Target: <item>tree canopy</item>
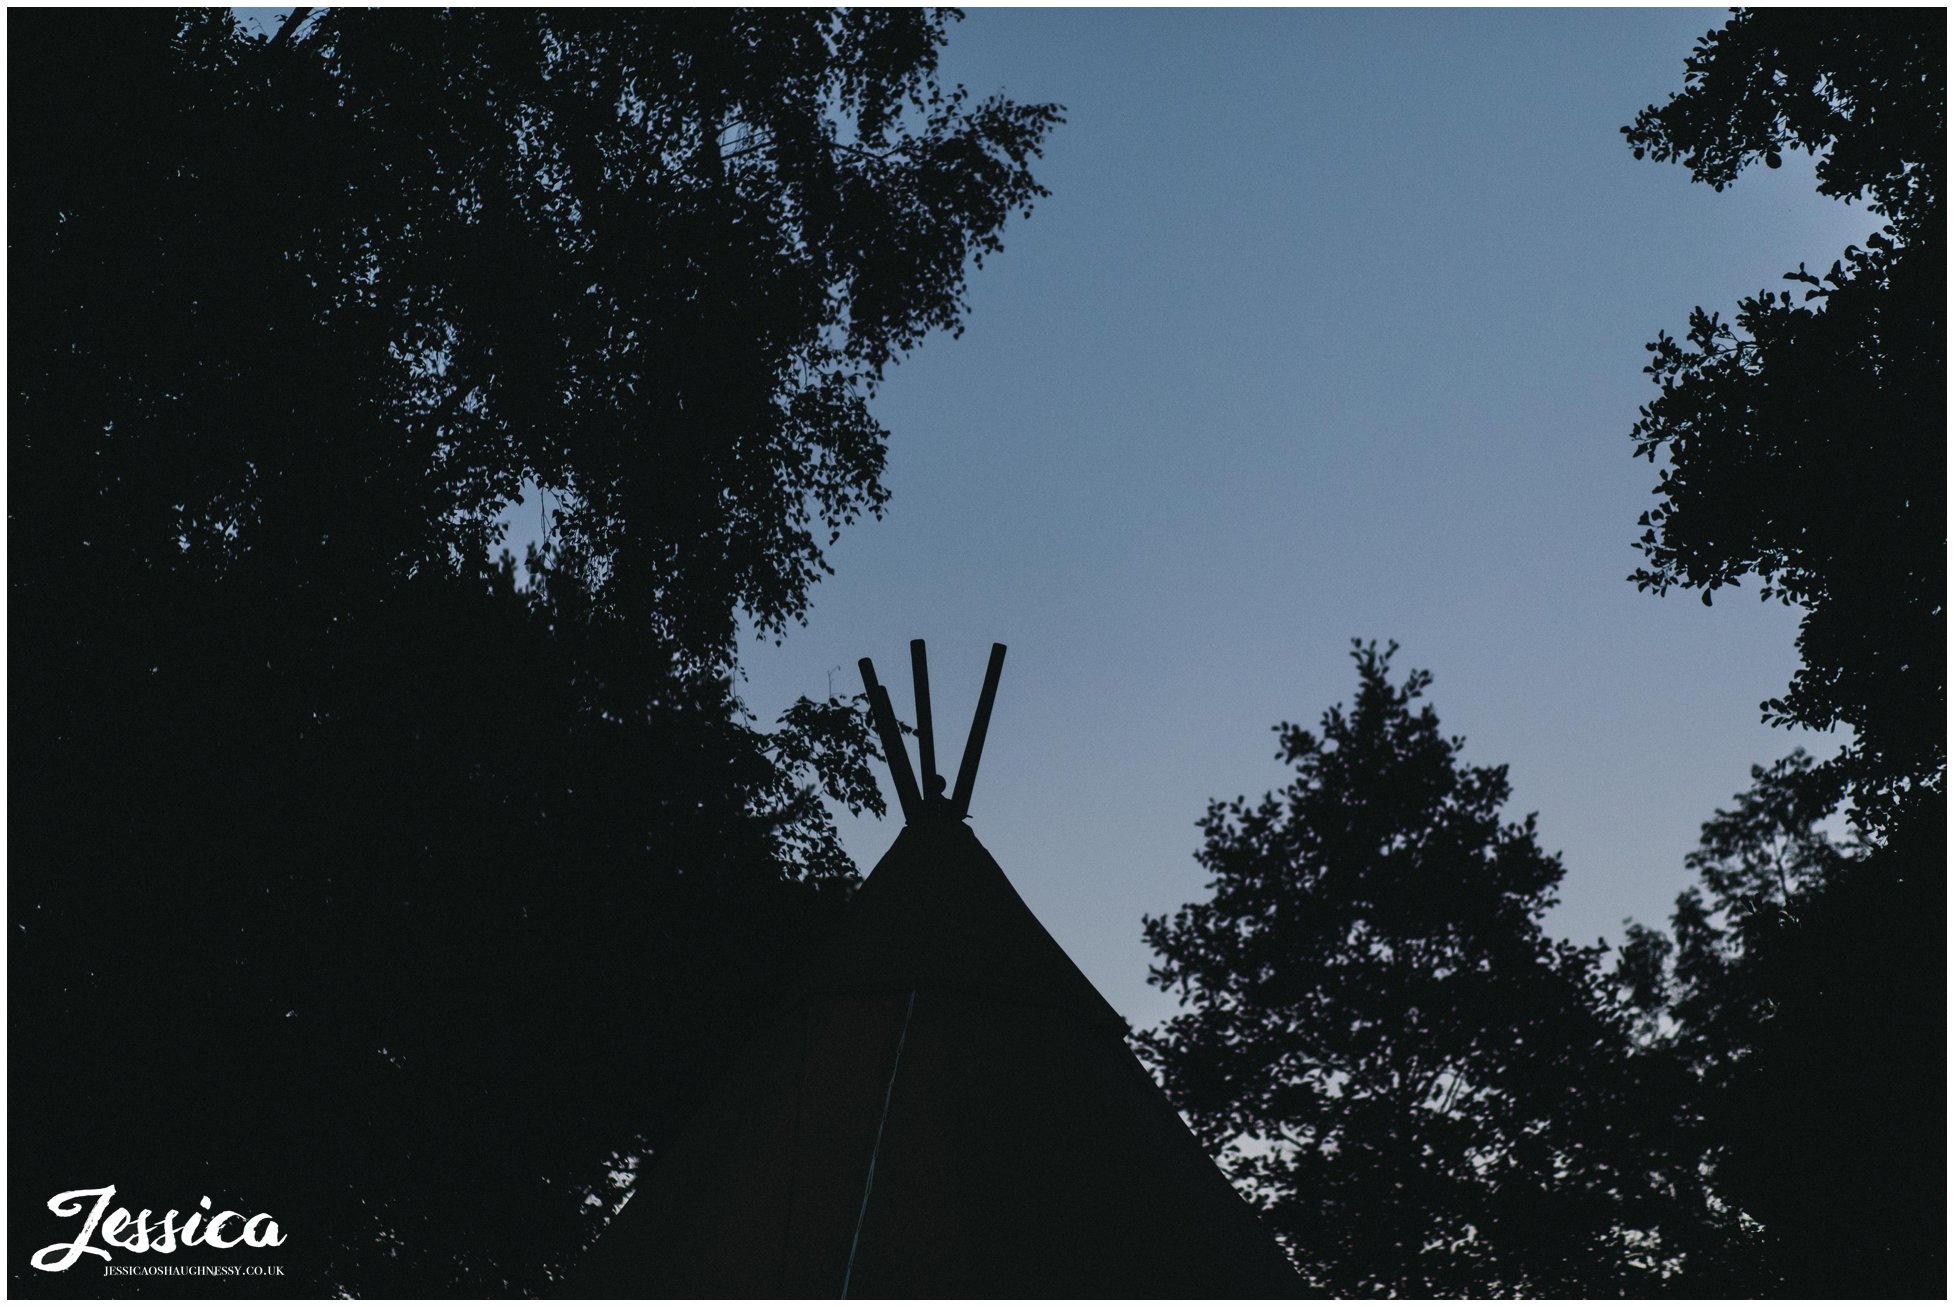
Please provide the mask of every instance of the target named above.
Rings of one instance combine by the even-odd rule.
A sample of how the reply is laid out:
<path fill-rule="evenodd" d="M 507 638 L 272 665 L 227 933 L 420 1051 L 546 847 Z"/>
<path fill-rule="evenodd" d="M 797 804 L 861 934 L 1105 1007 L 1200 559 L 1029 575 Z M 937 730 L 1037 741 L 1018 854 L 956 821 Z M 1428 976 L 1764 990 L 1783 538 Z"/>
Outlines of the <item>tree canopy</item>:
<path fill-rule="evenodd" d="M 1391 678 L 1392 647 L 1357 646 L 1358 691 L 1352 704 L 1325 712 L 1319 733 L 1282 723 L 1278 756 L 1296 775 L 1279 794 L 1209 805 L 1198 860 L 1212 875 L 1209 898 L 1145 923 L 1157 985 L 1177 993 L 1184 1010 L 1141 1040 L 1175 1102 L 1263 1209 L 1313 1287 L 1335 1295 L 1484 1296 L 1649 1293 L 1716 1235 L 1676 1106 L 1682 1082 L 1670 1057 L 1638 1055 L 1597 964 L 1602 950 L 1553 939 L 1541 927 L 1564 870 L 1538 843 L 1534 818 L 1506 819 L 1507 769 L 1467 764 L 1423 697 L 1430 674 Z"/>
<path fill-rule="evenodd" d="M 497 515 L 530 485 L 553 505 L 552 536 L 604 605 L 645 620 L 692 659 L 724 665 L 740 610 L 766 631 L 799 617 L 833 531 L 878 506 L 886 435 L 865 404 L 884 368 L 930 330 L 959 328 L 967 264 L 999 249 L 1003 221 L 1042 193 L 1028 167 L 1057 111 L 940 87 L 934 72 L 947 21 L 936 11 L 369 12 L 332 8 L 270 42 L 249 38 L 226 11 L 148 12 L 28 71 L 12 187 L 16 306 L 50 331 L 15 363 L 19 458 L 35 484 L 102 486 L 98 496 L 37 495 L 16 519 L 31 537 L 30 573 L 65 565 L 81 551 L 160 569 L 367 578 L 448 569 L 457 555 L 495 543 Z M 73 30 L 44 15 L 22 34 L 52 49 Z"/>
<path fill-rule="evenodd" d="M 50 1194 L 103 1182 L 158 1210 L 208 1194 L 281 1219 L 290 1293 L 540 1292 L 609 1212 L 636 1164 L 658 1148 L 855 877 L 822 799 L 878 811 L 867 731 L 850 703 L 801 701 L 770 729 L 753 721 L 733 689 L 738 624 L 777 634 L 801 615 L 835 532 L 881 505 L 885 433 L 866 406 L 879 377 L 929 332 L 959 328 L 967 273 L 1041 193 L 1030 169 L 1057 108 L 972 97 L 935 74 L 950 16 L 935 11 L 324 10 L 258 36 L 221 10 L 15 17 L 12 266 L 12 444 L 14 1130 L 11 1175 L 16 1245 L 45 1245 Z M 515 499 L 549 511 L 547 540 L 520 565 L 499 549 Z"/>
<path fill-rule="evenodd" d="M 1855 799 L 1859 819 L 1875 831 L 1892 825 L 1910 805 L 1943 792 L 1945 760 L 1945 231 L 1939 178 L 1945 153 L 1945 14 L 1938 10 L 1823 11 L 1742 10 L 1699 42 L 1687 65 L 1684 89 L 1622 128 L 1637 155 L 1682 162 L 1696 179 L 1722 189 L 1759 159 L 1774 167 L 1789 148 L 1816 154 L 1820 193 L 1862 202 L 1885 223 L 1819 275 L 1802 267 L 1786 276 L 1804 292 L 1762 290 L 1740 303 L 1732 320 L 1698 307 L 1682 340 L 1660 334 L 1647 370 L 1660 389 L 1634 428 L 1635 452 L 1662 467 L 1640 543 L 1648 563 L 1631 578 L 1644 589 L 1696 588 L 1708 604 L 1714 591 L 1755 577 L 1762 597 L 1804 609 L 1798 645 L 1803 660 L 1785 694 L 1763 705 L 1770 721 L 1819 729 L 1849 726 L 1853 741 L 1823 774 Z"/>
<path fill-rule="evenodd" d="M 1726 25 L 1701 37 L 1685 65 L 1685 88 L 1660 106 L 1646 106 L 1623 131 L 1637 156 L 1684 163 L 1694 178 L 1720 190 L 1756 161 L 1776 169 L 1786 149 L 1802 149 L 1815 157 L 1819 193 L 1858 202 L 1910 230 L 1933 221 L 1940 206 L 1940 166 L 1944 153 L 1944 55 L 1936 37 L 1945 33 L 1945 15 L 1929 11 L 1882 10 L 1852 17 L 1816 10 L 1736 9 Z"/>
<path fill-rule="evenodd" d="M 1943 1005 L 1932 996 L 1944 982 L 1944 839 L 1915 825 L 1879 845 L 1836 839 L 1826 830 L 1830 799 L 1812 760 L 1800 751 L 1769 767 L 1752 768 L 1753 785 L 1703 825 L 1699 846 L 1686 860 L 1699 881 L 1679 896 L 1667 933 L 1631 924 L 1615 972 L 1626 996 L 1644 1016 L 1642 1039 L 1681 1058 L 1691 1070 L 1688 1114 L 1701 1122 L 1704 1167 L 1719 1198 L 1741 1214 L 1749 1233 L 1729 1291 L 1765 1296 L 1937 1297 L 1945 1290 Z"/>
<path fill-rule="evenodd" d="M 1617 975 L 1644 1016 L 1643 1039 L 1685 1057 L 1695 1081 L 1690 1111 L 1707 1125 L 1705 1163 L 1722 1198 L 1759 1232 L 1761 1257 L 1744 1292 L 1804 1296 L 1942 1296 L 1945 1292 L 1945 802 L 1946 250 L 1940 178 L 1945 151 L 1945 13 L 1937 10 L 1740 10 L 1689 57 L 1683 90 L 1623 128 L 1635 153 L 1678 162 L 1719 190 L 1757 160 L 1773 168 L 1794 147 L 1814 154 L 1820 193 L 1866 205 L 1884 224 L 1822 273 L 1789 272 L 1803 295 L 1765 290 L 1740 302 L 1733 323 L 1697 308 L 1685 341 L 1659 336 L 1648 371 L 1662 390 L 1635 426 L 1636 453 L 1664 464 L 1641 542 L 1648 564 L 1632 578 L 1644 588 L 1697 587 L 1704 596 L 1754 576 L 1764 598 L 1802 607 L 1800 665 L 1786 693 L 1763 706 L 1777 724 L 1852 730 L 1839 756 L 1816 765 L 1801 751 L 1753 774 L 1753 787 L 1706 825 L 1691 866 L 1701 882 L 1679 898 L 1668 933 L 1632 926 Z M 1846 803 L 1856 838 L 1836 842 L 1822 823 Z"/>

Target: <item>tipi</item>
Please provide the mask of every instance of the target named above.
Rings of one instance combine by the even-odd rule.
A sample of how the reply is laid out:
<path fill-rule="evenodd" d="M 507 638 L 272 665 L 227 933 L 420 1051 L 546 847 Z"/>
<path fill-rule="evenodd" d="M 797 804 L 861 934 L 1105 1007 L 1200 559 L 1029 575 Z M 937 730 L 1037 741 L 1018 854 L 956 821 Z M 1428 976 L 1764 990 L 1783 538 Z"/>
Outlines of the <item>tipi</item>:
<path fill-rule="evenodd" d="M 1124 1043 L 1126 1026 L 1025 905 L 964 822 L 1005 652 L 995 645 L 954 793 L 936 777 L 924 647 L 912 642 L 924 793 L 919 791 L 885 690 L 862 659 L 873 714 L 907 824 L 851 904 L 848 915 L 700 1113 L 652 1167 L 572 1282 L 579 1294 L 603 1297 L 1294 1297 L 1302 1287 L 1252 1210 L 1230 1186 Z"/>

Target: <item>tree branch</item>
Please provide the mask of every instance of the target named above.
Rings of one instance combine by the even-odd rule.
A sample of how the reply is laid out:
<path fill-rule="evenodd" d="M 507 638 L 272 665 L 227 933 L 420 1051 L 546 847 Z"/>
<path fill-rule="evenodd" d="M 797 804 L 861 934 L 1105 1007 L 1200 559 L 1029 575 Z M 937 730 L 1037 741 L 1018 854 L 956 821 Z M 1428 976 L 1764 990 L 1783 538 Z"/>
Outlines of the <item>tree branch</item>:
<path fill-rule="evenodd" d="M 295 7 L 268 43 L 268 48 L 275 48 L 285 43 L 304 22 L 313 11 L 311 7 Z"/>

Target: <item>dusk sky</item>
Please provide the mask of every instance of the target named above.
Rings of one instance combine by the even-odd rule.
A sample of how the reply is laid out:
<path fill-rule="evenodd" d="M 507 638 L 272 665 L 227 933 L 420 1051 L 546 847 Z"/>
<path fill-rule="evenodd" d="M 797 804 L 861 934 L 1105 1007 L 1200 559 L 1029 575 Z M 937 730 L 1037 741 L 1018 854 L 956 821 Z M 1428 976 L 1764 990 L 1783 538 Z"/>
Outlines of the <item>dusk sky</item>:
<path fill-rule="evenodd" d="M 1355 690 L 1350 640 L 1398 641 L 1397 671 L 1432 670 L 1431 701 L 1469 764 L 1510 764 L 1512 819 L 1538 812 L 1542 841 L 1568 868 L 1550 929 L 1583 942 L 1620 940 L 1623 920 L 1666 921 L 1702 822 L 1749 783 L 1749 765 L 1833 742 L 1762 725 L 1757 704 L 1782 691 L 1796 665 L 1796 611 L 1727 590 L 1707 609 L 1692 592 L 1658 599 L 1627 582 L 1656 470 L 1629 454 L 1636 409 L 1653 394 L 1642 346 L 1700 305 L 1725 312 L 1803 261 L 1821 269 L 1878 225 L 1863 209 L 1816 196 L 1804 154 L 1716 194 L 1673 166 L 1633 160 L 1619 127 L 1679 87 L 1685 56 L 1725 10 L 973 9 L 950 33 L 944 80 L 1066 108 L 1036 174 L 1052 193 L 972 278 L 965 335 L 933 338 L 895 368 L 873 407 L 891 432 L 888 513 L 843 532 L 804 628 L 744 644 L 746 704 L 766 724 L 797 697 L 858 691 L 857 658 L 873 657 L 903 719 L 913 721 L 907 641 L 928 640 L 940 753 L 955 767 L 992 640 L 1010 649 L 971 815 L 973 827 L 1059 942 L 1129 1021 L 1151 1026 L 1176 1005 L 1149 984 L 1140 920 L 1205 895 L 1195 824 L 1210 798 L 1255 797 L 1286 782 L 1270 727 L 1285 719 L 1309 725 Z M 897 822 L 840 817 L 845 844 L 866 873 L 893 841 Z M 539 533 L 528 505 L 510 512 L 515 553 Z M 262 25 L 285 11 L 239 11 Z"/>
<path fill-rule="evenodd" d="M 1651 389 L 1641 346 L 1699 305 L 1726 310 L 1803 260 L 1821 268 L 1876 225 L 1863 210 L 1816 197 L 1803 154 L 1717 195 L 1675 167 L 1634 161 L 1617 129 L 1680 85 L 1684 56 L 1722 11 L 974 10 L 951 32 L 946 79 L 1067 107 L 1038 175 L 1053 192 L 974 279 L 964 338 L 936 337 L 894 371 L 875 408 L 892 432 L 887 518 L 845 531 L 805 628 L 747 648 L 746 702 L 767 722 L 797 696 L 859 689 L 855 660 L 869 654 L 909 719 L 908 639 L 929 640 L 941 753 L 957 758 L 992 639 L 1010 647 L 971 822 L 1032 907 L 1119 1011 L 1146 1026 L 1174 1008 L 1149 985 L 1139 919 L 1203 895 L 1196 823 L 1210 797 L 1255 796 L 1284 782 L 1271 725 L 1315 718 L 1355 689 L 1351 637 L 1400 642 L 1399 669 L 1432 669 L 1431 701 L 1472 764 L 1510 763 L 1514 818 L 1537 810 L 1544 844 L 1568 866 L 1555 931 L 1617 942 L 1624 917 L 1665 920 L 1702 821 L 1801 738 L 1760 724 L 1757 703 L 1781 690 L 1795 666 L 1796 612 L 1727 591 L 1708 609 L 1691 593 L 1657 600 L 1626 581 L 1655 470 L 1630 455 L 1629 429 Z M 894 839 L 894 822 L 844 821 L 847 844 L 866 871 Z"/>
<path fill-rule="evenodd" d="M 955 767 L 992 640 L 1010 647 L 971 822 L 1038 916 L 1118 1010 L 1142 1027 L 1171 1014 L 1174 1000 L 1148 986 L 1141 918 L 1204 896 L 1195 824 L 1210 798 L 1255 797 L 1286 782 L 1270 727 L 1285 719 L 1308 725 L 1355 690 L 1350 640 L 1398 641 L 1397 671 L 1432 670 L 1429 698 L 1470 764 L 1510 764 L 1512 819 L 1538 812 L 1542 841 L 1568 868 L 1550 929 L 1583 942 L 1619 941 L 1624 918 L 1665 922 L 1702 822 L 1749 783 L 1749 765 L 1832 742 L 1762 725 L 1757 704 L 1782 691 L 1796 665 L 1797 611 L 1728 590 L 1708 609 L 1690 592 L 1657 599 L 1627 582 L 1656 470 L 1629 454 L 1637 408 L 1653 394 L 1642 346 L 1700 305 L 1725 312 L 1803 261 L 1821 269 L 1878 225 L 1863 209 L 1818 197 L 1802 153 L 1717 195 L 1677 167 L 1633 160 L 1619 127 L 1680 86 L 1684 57 L 1724 10 L 973 9 L 949 34 L 945 82 L 1066 107 L 1037 175 L 1052 193 L 973 277 L 963 338 L 934 337 L 894 369 L 873 408 L 891 431 L 888 513 L 843 532 L 804 628 L 745 644 L 745 702 L 764 725 L 798 697 L 858 691 L 857 658 L 873 657 L 903 719 L 913 721 L 907 641 L 928 640 L 940 753 Z M 866 873 L 893 841 L 897 822 L 841 817 L 845 844 Z M 539 533 L 529 505 L 510 513 L 515 553 Z"/>

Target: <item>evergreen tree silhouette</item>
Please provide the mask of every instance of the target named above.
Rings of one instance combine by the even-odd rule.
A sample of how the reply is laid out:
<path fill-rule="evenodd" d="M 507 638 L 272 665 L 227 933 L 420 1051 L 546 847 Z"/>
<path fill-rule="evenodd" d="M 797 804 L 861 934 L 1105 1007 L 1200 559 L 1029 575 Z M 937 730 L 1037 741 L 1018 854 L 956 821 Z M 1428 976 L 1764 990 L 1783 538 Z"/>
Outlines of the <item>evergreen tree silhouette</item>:
<path fill-rule="evenodd" d="M 1152 980 L 1179 995 L 1184 1010 L 1140 1040 L 1172 1098 L 1284 1238 L 1301 1273 L 1317 1290 L 1341 1296 L 1593 1296 L 1655 1293 L 1720 1257 L 1732 1236 L 1699 1181 L 1696 1123 L 1679 1113 L 1688 1085 L 1682 1062 L 1664 1049 L 1640 1050 L 1598 964 L 1603 950 L 1552 939 L 1541 926 L 1564 869 L 1539 847 L 1533 816 L 1508 821 L 1506 768 L 1465 764 L 1424 697 L 1429 673 L 1391 678 L 1392 647 L 1358 644 L 1356 699 L 1325 712 L 1318 733 L 1282 723 L 1278 758 L 1296 770 L 1288 786 L 1257 801 L 1213 802 L 1201 824 L 1211 897 L 1145 923 L 1147 940 L 1161 956 Z"/>

